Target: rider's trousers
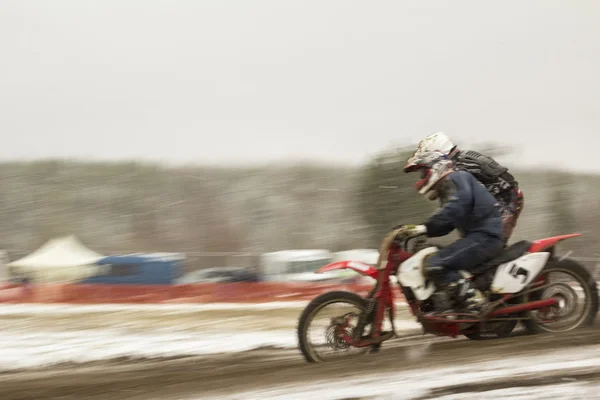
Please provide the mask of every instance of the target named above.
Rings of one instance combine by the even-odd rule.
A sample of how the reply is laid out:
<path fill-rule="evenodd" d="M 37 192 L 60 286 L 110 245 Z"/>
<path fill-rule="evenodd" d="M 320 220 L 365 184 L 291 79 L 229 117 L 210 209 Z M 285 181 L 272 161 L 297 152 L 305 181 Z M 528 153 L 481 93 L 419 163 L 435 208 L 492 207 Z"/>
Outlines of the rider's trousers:
<path fill-rule="evenodd" d="M 458 281 L 459 277 L 458 270 L 469 270 L 489 260 L 498 254 L 502 249 L 504 245 L 504 241 L 500 238 L 478 233 L 472 233 L 442 249 L 441 249 L 426 260 L 425 262 L 430 266 L 443 268 L 443 273 L 433 280 L 438 285 L 446 285 L 450 283 Z"/>

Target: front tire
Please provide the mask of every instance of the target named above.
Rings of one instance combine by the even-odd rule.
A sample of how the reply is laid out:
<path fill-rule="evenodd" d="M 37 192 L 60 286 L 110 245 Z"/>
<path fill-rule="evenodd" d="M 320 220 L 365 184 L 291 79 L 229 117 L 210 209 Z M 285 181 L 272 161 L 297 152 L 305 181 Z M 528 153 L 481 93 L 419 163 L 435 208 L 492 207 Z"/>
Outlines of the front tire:
<path fill-rule="evenodd" d="M 316 314 L 330 304 L 339 303 L 345 303 L 356 307 L 362 315 L 366 310 L 367 304 L 367 300 L 360 296 L 354 293 L 342 291 L 335 291 L 333 292 L 325 293 L 315 298 L 309 303 L 300 316 L 297 331 L 299 346 L 301 352 L 307 361 L 313 363 L 322 362 L 326 361 L 316 350 L 314 346 L 308 341 L 308 331 Z M 357 349 L 359 354 L 368 352 L 370 348 L 365 348 Z"/>

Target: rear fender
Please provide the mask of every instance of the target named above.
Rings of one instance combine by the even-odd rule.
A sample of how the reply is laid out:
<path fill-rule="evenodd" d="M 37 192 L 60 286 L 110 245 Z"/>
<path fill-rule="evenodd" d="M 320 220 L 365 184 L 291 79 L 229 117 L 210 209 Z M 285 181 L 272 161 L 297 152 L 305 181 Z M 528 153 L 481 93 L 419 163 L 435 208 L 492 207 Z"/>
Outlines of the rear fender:
<path fill-rule="evenodd" d="M 354 261 L 339 261 L 327 265 L 319 269 L 314 273 L 322 273 L 330 271 L 345 269 L 351 269 L 361 274 L 361 275 L 368 276 L 374 279 L 377 279 L 379 271 L 371 265 L 362 262 Z"/>
<path fill-rule="evenodd" d="M 522 291 L 528 285 L 536 279 L 545 266 L 550 256 L 548 252 L 539 252 L 535 253 L 528 253 L 516 259 L 498 266 L 491 287 L 491 292 L 496 293 L 513 294 Z"/>
<path fill-rule="evenodd" d="M 530 253 L 542 252 L 552 247 L 561 241 L 571 238 L 582 236 L 582 234 L 575 233 L 577 234 L 570 234 L 541 239 L 533 241 L 528 251 Z"/>

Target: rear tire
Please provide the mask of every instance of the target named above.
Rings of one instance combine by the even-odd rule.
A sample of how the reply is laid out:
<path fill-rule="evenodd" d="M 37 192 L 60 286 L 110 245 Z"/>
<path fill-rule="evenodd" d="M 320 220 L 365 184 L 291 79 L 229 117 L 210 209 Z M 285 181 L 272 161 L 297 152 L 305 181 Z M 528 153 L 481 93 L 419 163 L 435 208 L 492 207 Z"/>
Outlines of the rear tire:
<path fill-rule="evenodd" d="M 578 318 L 576 322 L 564 329 L 557 331 L 547 328 L 541 323 L 534 319 L 535 311 L 528 311 L 525 316 L 532 319 L 522 320 L 526 330 L 531 334 L 536 334 L 546 332 L 561 332 L 573 330 L 582 327 L 588 327 L 594 324 L 598 311 L 599 303 L 597 283 L 586 267 L 576 261 L 569 259 L 558 260 L 555 258 L 551 258 L 542 273 L 546 274 L 552 272 L 561 272 L 566 273 L 577 279 L 585 291 L 586 299 L 586 307 L 585 314 Z M 543 292 L 539 291 L 524 296 L 526 301 L 537 300 Z"/>
<path fill-rule="evenodd" d="M 342 291 L 333 291 L 318 296 L 309 303 L 300 316 L 297 330 L 298 340 L 300 349 L 306 361 L 313 363 L 321 362 L 325 361 L 315 352 L 308 340 L 307 336 L 309 327 L 315 315 L 319 310 L 328 305 L 334 303 L 346 303 L 354 305 L 362 312 L 366 311 L 367 302 L 364 298 L 354 293 Z M 365 352 L 369 351 L 368 346 L 365 350 Z"/>

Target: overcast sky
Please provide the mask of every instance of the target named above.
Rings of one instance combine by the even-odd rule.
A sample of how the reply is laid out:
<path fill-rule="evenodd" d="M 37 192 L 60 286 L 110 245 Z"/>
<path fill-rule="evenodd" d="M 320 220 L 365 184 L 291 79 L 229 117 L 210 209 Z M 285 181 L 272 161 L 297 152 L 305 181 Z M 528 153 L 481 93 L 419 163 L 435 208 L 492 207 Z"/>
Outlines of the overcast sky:
<path fill-rule="evenodd" d="M 521 149 L 508 163 L 532 165 L 567 166 L 574 169 L 600 171 L 597 155 L 600 145 L 600 1 L 504 0 L 443 1 L 209 0 L 55 0 L 49 1 L 1 0 L 0 13 L 0 160 L 46 157 L 109 158 L 140 158 L 172 162 L 235 164 L 297 158 L 358 164 L 387 146 L 412 142 L 441 129 L 461 144 L 494 141 Z"/>

